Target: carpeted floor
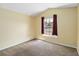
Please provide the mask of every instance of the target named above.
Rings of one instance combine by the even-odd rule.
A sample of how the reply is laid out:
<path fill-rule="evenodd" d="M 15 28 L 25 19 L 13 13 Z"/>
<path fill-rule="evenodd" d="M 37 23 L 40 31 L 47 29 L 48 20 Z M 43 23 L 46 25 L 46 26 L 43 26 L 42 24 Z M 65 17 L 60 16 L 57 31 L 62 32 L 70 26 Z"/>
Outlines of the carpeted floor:
<path fill-rule="evenodd" d="M 26 42 L 15 46 L 4 50 L 2 51 L 0 51 L 0 55 L 3 56 L 77 56 L 78 55 L 76 49 L 62 46 L 60 45 L 52 44 L 44 41 L 38 40 L 34 40 L 32 41 Z"/>

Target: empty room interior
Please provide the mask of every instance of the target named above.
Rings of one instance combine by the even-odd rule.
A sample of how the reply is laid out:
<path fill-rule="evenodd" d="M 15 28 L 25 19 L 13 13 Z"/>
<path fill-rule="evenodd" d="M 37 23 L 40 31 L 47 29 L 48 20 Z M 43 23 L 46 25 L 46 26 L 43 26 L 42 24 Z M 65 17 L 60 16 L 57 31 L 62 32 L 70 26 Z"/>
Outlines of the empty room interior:
<path fill-rule="evenodd" d="M 78 56 L 79 54 L 79 4 L 77 3 L 0 3 L 0 56 Z"/>

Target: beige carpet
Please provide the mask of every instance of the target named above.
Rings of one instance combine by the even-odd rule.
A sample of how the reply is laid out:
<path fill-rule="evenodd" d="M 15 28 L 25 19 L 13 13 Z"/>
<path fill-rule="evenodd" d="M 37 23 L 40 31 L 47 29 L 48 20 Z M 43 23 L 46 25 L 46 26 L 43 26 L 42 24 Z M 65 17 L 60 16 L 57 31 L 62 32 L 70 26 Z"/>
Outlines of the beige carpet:
<path fill-rule="evenodd" d="M 26 42 L 13 47 L 6 49 L 2 51 L 0 51 L 0 55 L 3 56 L 77 56 L 78 55 L 76 49 L 62 46 L 54 44 L 53 44 L 39 40 L 34 40 L 32 41 Z"/>

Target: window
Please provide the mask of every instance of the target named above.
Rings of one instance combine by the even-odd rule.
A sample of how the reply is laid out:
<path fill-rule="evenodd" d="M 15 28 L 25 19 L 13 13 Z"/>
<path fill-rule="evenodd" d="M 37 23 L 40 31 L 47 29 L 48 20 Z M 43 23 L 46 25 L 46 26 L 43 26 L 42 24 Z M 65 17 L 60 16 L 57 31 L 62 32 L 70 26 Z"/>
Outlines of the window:
<path fill-rule="evenodd" d="M 44 34 L 48 35 L 52 35 L 52 33 L 53 29 L 52 31 L 53 25 L 53 18 L 51 17 L 47 17 L 49 18 L 45 18 L 44 21 Z"/>
<path fill-rule="evenodd" d="M 57 37 L 57 15 L 55 15 L 57 14 L 53 15 L 53 17 L 42 17 L 41 19 L 42 21 L 41 24 L 42 22 L 41 26 L 42 24 L 41 28 L 41 32 L 42 34 L 51 35 L 56 35 Z"/>

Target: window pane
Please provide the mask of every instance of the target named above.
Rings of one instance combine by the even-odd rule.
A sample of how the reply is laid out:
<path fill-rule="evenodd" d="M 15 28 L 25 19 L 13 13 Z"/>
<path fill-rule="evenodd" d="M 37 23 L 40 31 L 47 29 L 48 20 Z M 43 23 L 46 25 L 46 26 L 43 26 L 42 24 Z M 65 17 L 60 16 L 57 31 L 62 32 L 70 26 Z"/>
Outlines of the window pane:
<path fill-rule="evenodd" d="M 52 33 L 53 29 L 52 31 L 53 25 L 53 18 L 45 18 L 44 21 L 44 33 L 48 35 L 52 35 Z"/>

